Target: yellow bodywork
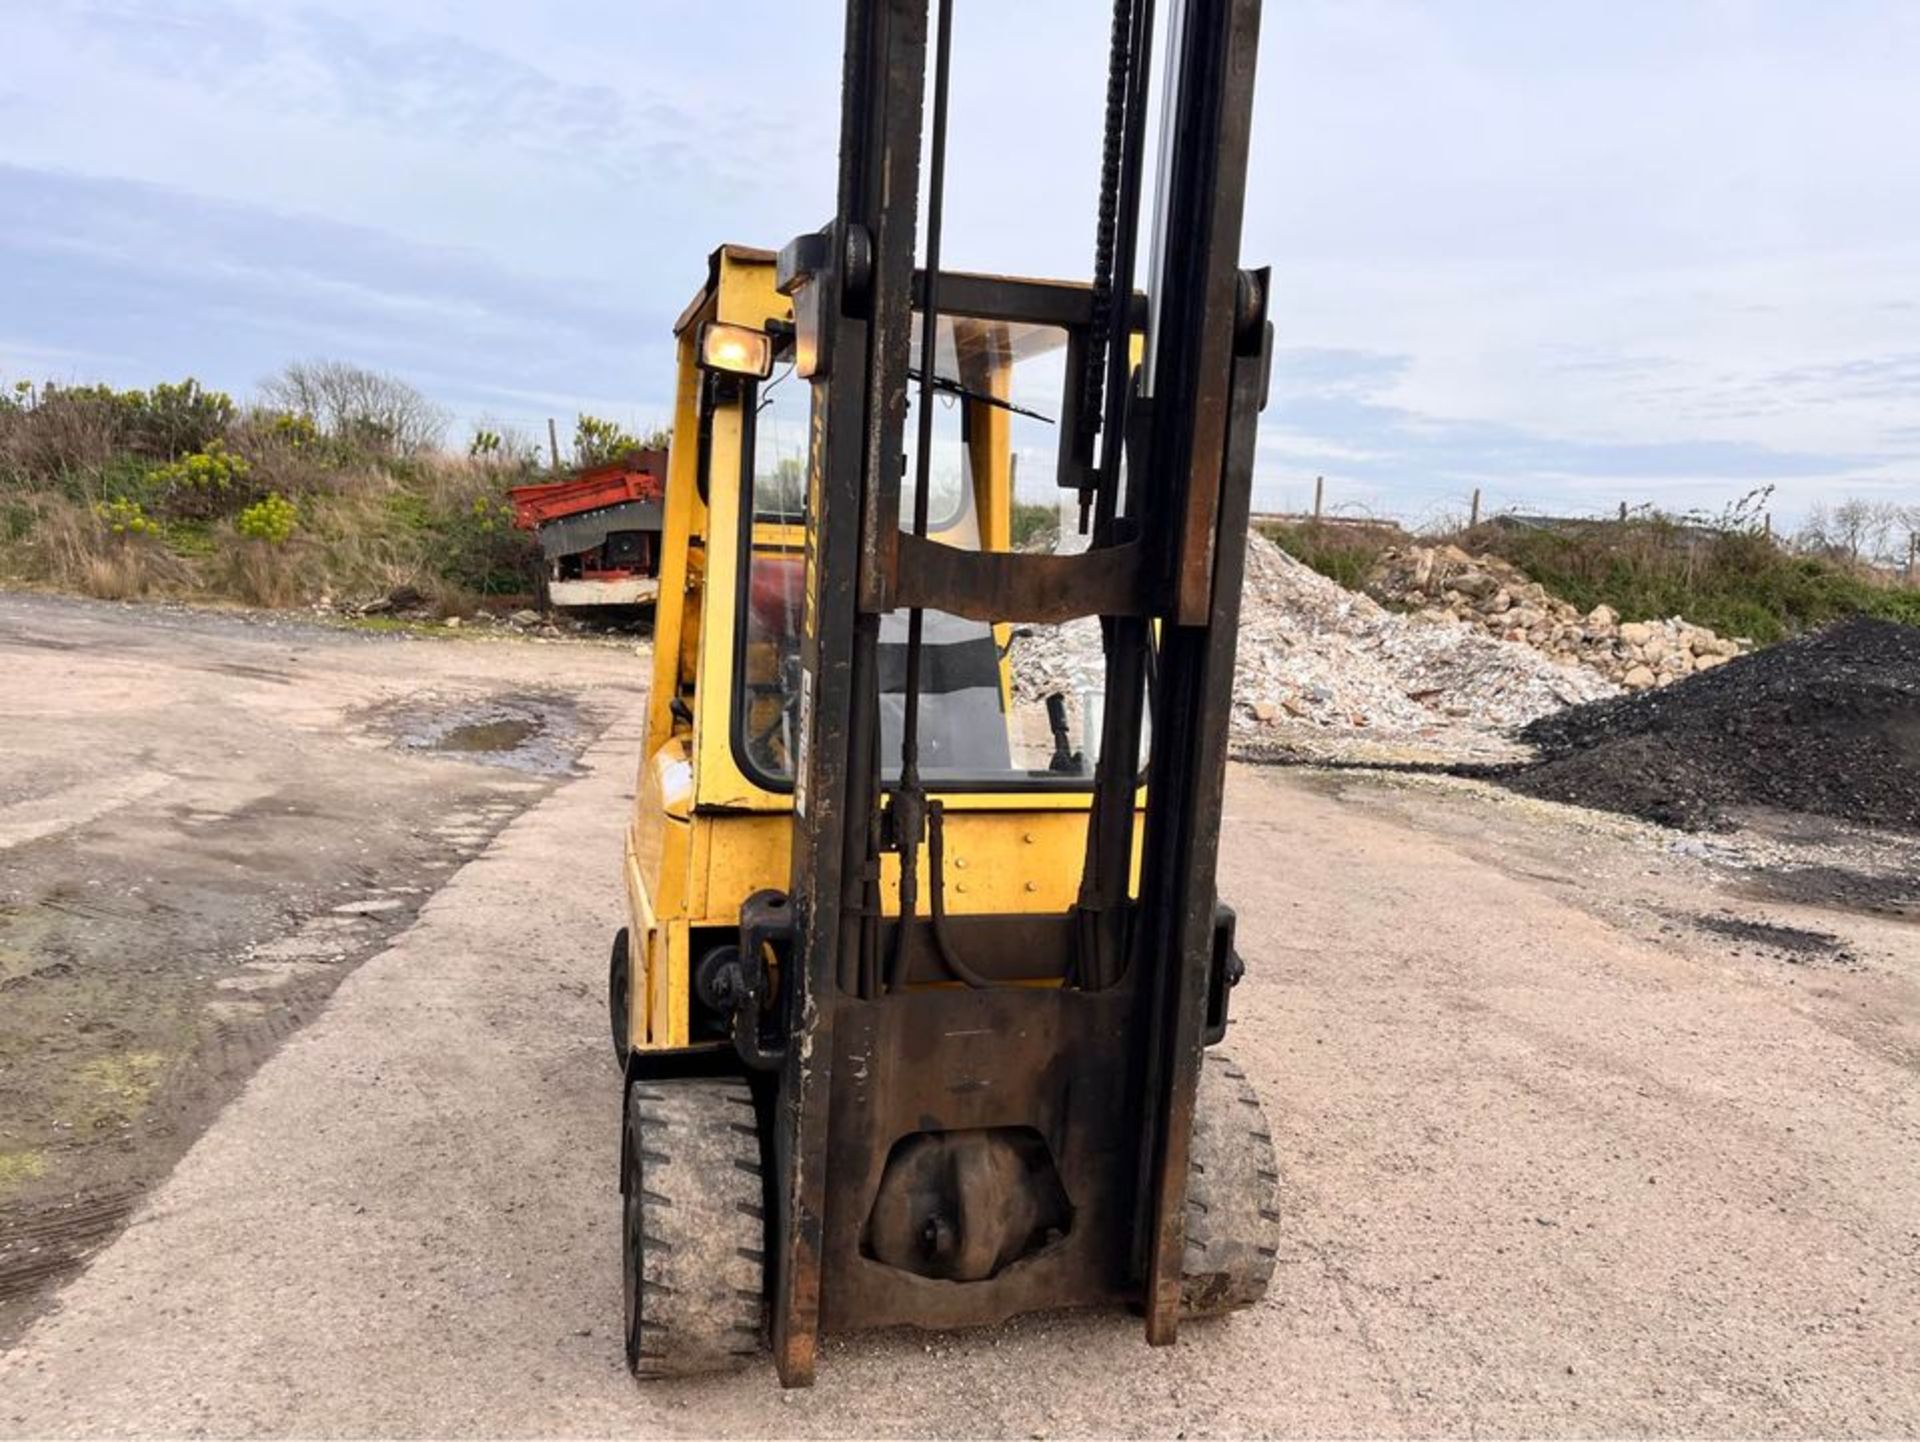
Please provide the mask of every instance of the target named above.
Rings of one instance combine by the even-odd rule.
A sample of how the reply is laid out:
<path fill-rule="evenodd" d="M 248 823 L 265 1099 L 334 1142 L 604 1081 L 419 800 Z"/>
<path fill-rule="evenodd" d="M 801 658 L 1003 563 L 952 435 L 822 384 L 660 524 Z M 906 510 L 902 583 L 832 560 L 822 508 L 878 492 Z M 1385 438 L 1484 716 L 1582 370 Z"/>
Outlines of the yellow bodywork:
<path fill-rule="evenodd" d="M 628 1036 L 637 1050 L 689 1047 L 693 951 L 696 936 L 737 929 L 741 904 L 756 891 L 789 886 L 792 795 L 766 789 L 742 772 L 731 741 L 741 549 L 743 406 L 739 399 L 714 403 L 703 425 L 697 346 L 701 325 L 713 321 L 761 329 L 791 320 L 791 306 L 774 288 L 774 256 L 768 252 L 726 246 L 712 256 L 709 280 L 677 322 L 677 386 L 668 472 L 648 720 L 625 850 L 632 974 Z M 1089 793 L 1008 789 L 942 793 L 947 812 L 945 902 L 948 913 L 1065 913 L 1076 901 L 1085 849 Z M 983 548 L 1006 549 L 1011 538 L 1012 479 L 1007 412 L 981 406 L 967 438 L 974 461 L 974 498 Z M 799 528 L 755 524 L 755 545 L 790 545 L 799 551 Z M 882 859 L 883 906 L 897 913 L 898 858 Z M 924 889 L 931 870 L 923 848 L 920 869 Z"/>

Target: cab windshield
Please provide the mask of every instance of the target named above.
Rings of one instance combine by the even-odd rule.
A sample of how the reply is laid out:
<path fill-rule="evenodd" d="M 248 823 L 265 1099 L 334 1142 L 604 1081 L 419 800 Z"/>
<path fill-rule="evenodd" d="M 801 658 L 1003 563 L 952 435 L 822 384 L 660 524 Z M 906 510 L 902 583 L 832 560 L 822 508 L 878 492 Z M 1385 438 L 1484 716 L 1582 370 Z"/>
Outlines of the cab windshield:
<path fill-rule="evenodd" d="M 1100 625 L 1093 617 L 1049 627 L 991 624 L 931 610 L 924 612 L 919 727 L 921 773 L 935 789 L 1080 788 L 1090 786 L 1105 685 Z M 1055 499 L 1054 474 L 1066 335 L 1060 328 L 941 316 L 937 340 L 928 508 L 930 538 L 956 548 L 1050 552 L 1059 545 L 1061 509 Z M 742 586 L 734 726 L 736 754 L 748 776 L 772 790 L 790 787 L 796 750 L 804 573 L 802 552 L 810 391 L 785 358 L 747 400 Z M 904 713 L 908 612 L 882 616 L 879 643 L 882 778 L 897 780 Z M 917 375 L 909 388 L 901 525 L 912 528 L 920 396 Z M 1030 501 L 1018 484 L 1022 469 L 1034 477 Z M 1079 541 L 1068 509 L 1069 546 Z M 918 316 L 911 353 L 919 355 Z"/>

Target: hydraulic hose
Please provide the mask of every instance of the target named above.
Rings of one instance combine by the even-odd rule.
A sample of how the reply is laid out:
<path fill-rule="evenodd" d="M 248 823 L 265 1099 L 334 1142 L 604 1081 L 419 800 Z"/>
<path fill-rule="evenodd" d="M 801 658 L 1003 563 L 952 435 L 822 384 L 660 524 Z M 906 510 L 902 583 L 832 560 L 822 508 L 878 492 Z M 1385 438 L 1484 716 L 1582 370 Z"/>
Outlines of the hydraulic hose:
<path fill-rule="evenodd" d="M 932 926 L 937 950 L 944 966 L 954 977 L 970 987 L 983 988 L 993 984 L 990 980 L 968 967 L 960 957 L 947 931 L 944 897 L 944 810 L 942 802 L 935 800 L 929 804 L 929 861 L 931 874 L 930 903 Z"/>
<path fill-rule="evenodd" d="M 939 286 L 951 48 L 952 0 L 939 0 L 938 9 L 921 333 L 914 502 L 912 534 L 923 540 L 928 534 L 931 478 L 932 413 L 936 376 Z M 916 606 L 909 611 L 904 683 L 900 781 L 892 802 L 893 842 L 900 856 L 899 917 L 888 973 L 890 991 L 904 985 L 908 934 L 917 915 L 918 850 L 924 830 L 926 800 L 919 769 L 919 717 L 924 611 Z"/>

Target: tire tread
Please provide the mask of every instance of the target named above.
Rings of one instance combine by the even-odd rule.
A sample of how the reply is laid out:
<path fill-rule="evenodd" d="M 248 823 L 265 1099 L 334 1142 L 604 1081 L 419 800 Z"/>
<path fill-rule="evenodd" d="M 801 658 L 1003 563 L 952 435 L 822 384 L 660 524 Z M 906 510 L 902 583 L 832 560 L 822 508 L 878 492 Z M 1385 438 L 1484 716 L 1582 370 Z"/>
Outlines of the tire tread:
<path fill-rule="evenodd" d="M 765 1333 L 764 1199 L 758 1131 L 741 1123 L 739 1105 L 753 1106 L 749 1088 L 737 1081 L 696 1078 L 654 1082 L 632 1088 L 627 1104 L 628 1154 L 639 1175 L 627 1179 L 622 1205 L 640 1207 L 638 1319 L 630 1319 L 628 1355 L 633 1374 L 644 1380 L 733 1370 L 762 1353 Z"/>

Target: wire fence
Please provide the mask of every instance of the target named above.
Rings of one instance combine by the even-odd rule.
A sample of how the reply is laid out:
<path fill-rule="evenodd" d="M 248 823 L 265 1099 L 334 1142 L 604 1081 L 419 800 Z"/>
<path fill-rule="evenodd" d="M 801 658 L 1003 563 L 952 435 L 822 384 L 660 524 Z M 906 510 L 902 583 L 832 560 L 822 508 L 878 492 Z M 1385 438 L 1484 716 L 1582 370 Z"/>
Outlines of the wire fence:
<path fill-rule="evenodd" d="M 1283 524 L 1316 523 L 1375 529 L 1391 529 L 1422 536 L 1453 534 L 1486 523 L 1535 526 L 1545 528 L 1587 526 L 1664 515 L 1654 503 L 1613 502 L 1580 509 L 1567 510 L 1564 500 L 1544 501 L 1512 494 L 1496 494 L 1484 488 L 1471 488 L 1455 496 L 1432 497 L 1416 508 L 1389 505 L 1371 497 L 1340 496 L 1336 483 L 1318 476 L 1300 505 L 1269 505 L 1256 509 L 1256 519 Z M 1693 514 L 1666 517 L 1680 524 L 1707 530 L 1771 529 L 1770 517 L 1761 512 L 1752 518 L 1710 518 Z M 1293 489 L 1268 485 L 1267 500 Z"/>
<path fill-rule="evenodd" d="M 1352 532 L 1383 532 L 1423 539 L 1449 538 L 1485 525 L 1573 534 L 1636 521 L 1661 524 L 1675 539 L 1692 545 L 1731 535 L 1761 535 L 1789 552 L 1821 556 L 1878 572 L 1910 584 L 1920 583 L 1920 507 L 1856 499 L 1812 505 L 1794 526 L 1776 530 L 1771 504 L 1773 487 L 1764 485 L 1745 491 L 1716 510 L 1674 511 L 1654 501 L 1615 501 L 1582 509 L 1568 509 L 1563 499 L 1548 504 L 1476 487 L 1457 497 L 1438 497 L 1415 511 L 1384 506 L 1376 500 L 1338 496 L 1335 483 L 1322 476 L 1313 480 L 1310 503 L 1303 507 L 1255 509 L 1254 521 L 1283 526 L 1317 525 Z"/>
<path fill-rule="evenodd" d="M 1562 496 L 1548 500 L 1482 487 L 1465 488 L 1457 494 L 1431 497 L 1415 508 L 1382 503 L 1373 493 L 1360 497 L 1339 494 L 1339 482 L 1320 475 L 1308 486 L 1256 482 L 1256 514 L 1266 520 L 1302 523 L 1313 521 L 1396 528 L 1411 534 L 1449 533 L 1488 523 L 1542 527 L 1578 527 L 1638 520 L 1659 520 L 1703 533 L 1754 532 L 1773 533 L 1770 486 L 1743 492 L 1716 511 L 1670 509 L 1654 501 L 1615 500 L 1570 509 Z M 1300 504 L 1261 505 L 1259 501 L 1291 493 Z"/>

